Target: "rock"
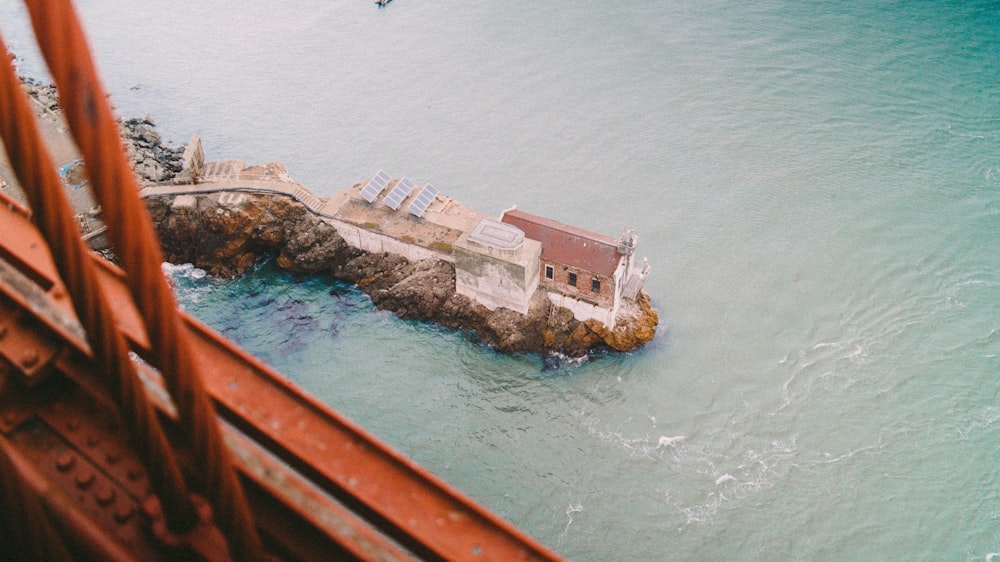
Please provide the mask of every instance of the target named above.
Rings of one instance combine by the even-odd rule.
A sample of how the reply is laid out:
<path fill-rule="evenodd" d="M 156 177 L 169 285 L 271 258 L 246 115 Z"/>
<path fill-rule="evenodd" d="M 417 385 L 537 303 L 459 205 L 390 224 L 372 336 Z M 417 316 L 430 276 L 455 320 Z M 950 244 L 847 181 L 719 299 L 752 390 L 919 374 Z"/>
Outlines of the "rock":
<path fill-rule="evenodd" d="M 33 98 L 48 110 L 54 112 L 59 110 L 59 101 L 56 89 L 54 85 L 40 83 L 32 79 L 21 78 L 22 88 Z"/>
<path fill-rule="evenodd" d="M 288 224 L 285 230 L 284 243 L 280 248 L 279 264 L 282 268 L 306 274 L 314 274 L 330 270 L 337 255 L 346 245 L 335 229 L 326 223 L 318 220 L 302 220 Z"/>
<path fill-rule="evenodd" d="M 587 326 L 592 332 L 599 336 L 608 347 L 617 351 L 627 351 L 651 341 L 655 335 L 655 330 L 659 320 L 657 311 L 652 308 L 650 297 L 643 289 L 636 300 L 639 307 L 639 313 L 627 320 L 616 325 L 614 329 L 609 329 L 600 322 L 588 321 Z"/>
<path fill-rule="evenodd" d="M 267 255 L 278 255 L 279 266 L 294 272 L 308 274 L 330 271 L 346 245 L 333 228 L 305 210 L 303 206 L 286 196 L 246 195 L 243 203 L 234 209 L 219 204 L 219 194 L 198 194 L 192 206 L 174 207 L 172 197 L 149 198 L 146 202 L 157 228 L 167 260 L 176 263 L 193 263 L 216 276 L 229 277 L 242 274 Z"/>
<path fill-rule="evenodd" d="M 155 129 L 155 122 L 151 116 L 147 116 L 141 119 L 134 118 L 125 120 L 119 123 L 120 133 L 126 148 L 126 152 L 140 183 L 153 183 L 170 181 L 182 171 L 181 155 L 184 149 L 163 144 L 161 136 Z"/>

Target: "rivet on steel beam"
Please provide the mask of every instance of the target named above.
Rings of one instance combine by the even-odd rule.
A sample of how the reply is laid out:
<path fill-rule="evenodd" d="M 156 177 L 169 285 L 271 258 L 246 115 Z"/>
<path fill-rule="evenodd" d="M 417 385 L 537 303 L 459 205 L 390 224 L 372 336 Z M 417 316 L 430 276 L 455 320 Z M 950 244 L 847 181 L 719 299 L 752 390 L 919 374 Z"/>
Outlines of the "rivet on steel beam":
<path fill-rule="evenodd" d="M 39 359 L 39 355 L 37 351 L 33 350 L 26 350 L 21 356 L 20 360 L 20 364 L 25 368 L 32 368 L 38 363 Z"/>
<path fill-rule="evenodd" d="M 132 517 L 134 513 L 134 507 L 130 504 L 120 504 L 116 506 L 113 515 L 114 519 L 119 523 L 124 523 Z"/>
<path fill-rule="evenodd" d="M 126 474 L 128 480 L 133 481 L 137 481 L 142 475 L 142 469 L 138 466 L 133 466 L 128 468 Z"/>
<path fill-rule="evenodd" d="M 86 445 L 93 447 L 101 442 L 101 437 L 97 434 L 92 434 L 87 436 L 86 441 Z"/>
<path fill-rule="evenodd" d="M 66 424 L 67 428 L 71 431 L 75 431 L 79 429 L 81 425 L 81 420 L 77 417 L 73 417 L 68 420 Z"/>
<path fill-rule="evenodd" d="M 120 452 L 113 450 L 106 452 L 105 458 L 107 463 L 111 465 L 117 464 L 121 458 Z"/>
<path fill-rule="evenodd" d="M 76 460 L 76 456 L 69 452 L 65 452 L 59 456 L 56 460 L 56 465 L 60 472 L 65 472 L 71 469 L 75 464 Z"/>
<path fill-rule="evenodd" d="M 96 490 L 95 497 L 98 503 L 103 506 L 106 506 L 112 503 L 115 499 L 116 493 L 110 484 L 105 483 Z"/>
<path fill-rule="evenodd" d="M 155 521 L 162 517 L 163 513 L 162 510 L 162 506 L 159 500 L 156 496 L 150 495 L 142 502 L 141 507 L 143 513 L 148 521 Z"/>
<path fill-rule="evenodd" d="M 88 469 L 80 472 L 76 474 L 75 480 L 76 484 L 80 489 L 85 490 L 91 487 L 95 481 L 95 477 L 94 472 Z"/>

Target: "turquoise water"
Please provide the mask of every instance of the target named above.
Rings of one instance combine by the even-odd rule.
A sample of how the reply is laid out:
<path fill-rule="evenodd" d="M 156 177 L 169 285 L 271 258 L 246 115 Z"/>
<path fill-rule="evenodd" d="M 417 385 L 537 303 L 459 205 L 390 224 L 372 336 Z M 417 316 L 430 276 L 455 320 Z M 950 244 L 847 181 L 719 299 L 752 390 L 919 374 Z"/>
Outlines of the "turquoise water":
<path fill-rule="evenodd" d="M 380 11 L 367 1 L 133 3 L 85 0 L 80 2 L 109 92 L 123 115 L 154 114 L 166 139 L 202 135 L 210 159 L 278 160 L 321 196 L 364 179 L 380 168 L 427 183 L 485 212 L 496 213 L 516 202 L 520 208 L 612 235 L 633 226 L 654 269 L 647 285 L 664 322 L 656 339 L 642 350 L 544 370 L 540 357 L 496 355 L 464 335 L 380 313 L 357 290 L 328 280 L 287 276 L 269 265 L 235 282 L 206 279 L 190 268 L 172 268 L 185 307 L 443 478 L 573 560 L 809 559 L 989 560 L 1000 552 L 1000 380 L 1000 7 L 990 2 L 572 2 L 478 2 L 398 0 Z M 21 7 L 0 6 L 0 32 L 37 73 Z"/>

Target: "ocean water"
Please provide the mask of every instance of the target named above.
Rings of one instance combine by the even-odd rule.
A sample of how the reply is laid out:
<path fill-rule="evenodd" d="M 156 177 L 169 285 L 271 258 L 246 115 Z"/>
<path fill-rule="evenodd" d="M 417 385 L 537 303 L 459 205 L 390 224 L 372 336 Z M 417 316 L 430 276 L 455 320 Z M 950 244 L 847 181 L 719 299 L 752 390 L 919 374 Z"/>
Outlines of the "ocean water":
<path fill-rule="evenodd" d="M 478 2 L 397 0 L 382 10 L 365 0 L 152 2 L 78 1 L 109 93 L 123 116 L 153 114 L 165 138 L 179 142 L 201 134 L 209 158 L 285 162 L 292 175 L 322 196 L 365 179 L 379 169 L 427 183 L 489 214 L 513 205 L 612 236 L 632 226 L 653 269 L 646 286 L 663 320 L 657 339 L 634 353 L 605 355 L 545 370 L 542 357 L 497 355 L 465 335 L 378 312 L 358 290 L 326 279 L 289 276 L 269 264 L 238 280 L 210 279 L 189 266 L 170 266 L 184 307 L 469 495 L 572 560 L 990 560 L 1000 556 L 1000 9 L 995 2 L 669 2 Z M 27 73 L 42 73 L 22 6 L 0 5 L 0 29 Z"/>

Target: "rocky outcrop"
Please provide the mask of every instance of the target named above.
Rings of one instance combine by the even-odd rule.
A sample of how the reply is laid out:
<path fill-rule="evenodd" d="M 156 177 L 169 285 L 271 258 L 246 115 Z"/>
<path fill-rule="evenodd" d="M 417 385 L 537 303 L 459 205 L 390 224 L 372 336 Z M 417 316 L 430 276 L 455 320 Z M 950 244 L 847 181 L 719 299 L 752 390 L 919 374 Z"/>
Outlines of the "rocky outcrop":
<path fill-rule="evenodd" d="M 34 99 L 47 111 L 53 113 L 59 112 L 61 108 L 56 88 L 54 85 L 41 82 L 28 77 L 20 76 L 22 88 L 30 97 Z"/>
<path fill-rule="evenodd" d="M 492 311 L 455 291 L 455 270 L 451 264 L 441 260 L 426 260 L 412 263 L 394 254 L 367 254 L 348 260 L 330 272 L 334 277 L 356 283 L 380 308 L 392 311 L 402 318 L 428 321 L 450 328 L 471 331 L 484 344 L 506 353 L 529 352 L 558 352 L 574 357 L 582 356 L 598 348 L 606 347 L 619 351 L 628 351 L 641 346 L 654 337 L 658 316 L 649 304 L 649 298 L 643 293 L 640 300 L 641 308 L 636 316 L 610 330 L 598 321 L 577 321 L 570 310 L 552 305 L 543 288 L 536 291 L 526 315 L 502 307 Z"/>
<path fill-rule="evenodd" d="M 534 296 L 527 315 L 502 308 L 492 311 L 455 291 L 455 269 L 449 262 L 438 260 L 411 262 L 396 254 L 366 254 L 347 245 L 333 227 L 307 211 L 303 205 L 286 196 L 255 194 L 200 194 L 146 199 L 159 233 L 167 260 L 176 263 L 190 262 L 216 276 L 233 276 L 242 274 L 267 255 L 275 256 L 279 267 L 303 274 L 325 274 L 356 284 L 380 308 L 394 312 L 401 318 L 432 322 L 448 328 L 470 331 L 483 343 L 502 352 L 557 352 L 576 357 L 605 346 L 622 352 L 642 345 L 654 337 L 657 315 L 649 305 L 648 297 L 643 294 L 634 318 L 611 329 L 598 322 L 576 320 L 569 310 L 553 306 L 541 288 Z"/>
<path fill-rule="evenodd" d="M 133 164 L 133 168 L 141 183 L 152 183 L 170 181 L 183 169 L 182 160 L 184 148 L 163 143 L 160 135 L 155 129 L 155 123 L 152 117 L 147 116 L 141 119 L 128 119 L 120 122 L 119 127 L 129 160 Z"/>
<path fill-rule="evenodd" d="M 240 194 L 224 203 L 220 201 L 224 194 L 208 194 L 150 198 L 145 201 L 158 230 L 166 260 L 176 263 L 192 263 L 218 277 L 231 277 L 244 273 L 265 256 L 274 255 L 280 267 L 298 273 L 311 274 L 329 271 L 335 262 L 349 254 L 349 249 L 333 227 L 308 212 L 305 207 L 288 197 L 247 194 Z"/>
<path fill-rule="evenodd" d="M 119 132 L 126 150 L 128 158 L 140 182 L 145 183 L 154 183 L 172 180 L 182 169 L 182 157 L 184 148 L 163 143 L 152 117 L 147 116 L 141 119 L 135 118 L 119 121 Z M 41 82 L 25 77 L 20 77 L 21 84 L 24 91 L 46 111 L 54 115 L 62 113 L 57 89 L 54 85 Z"/>

